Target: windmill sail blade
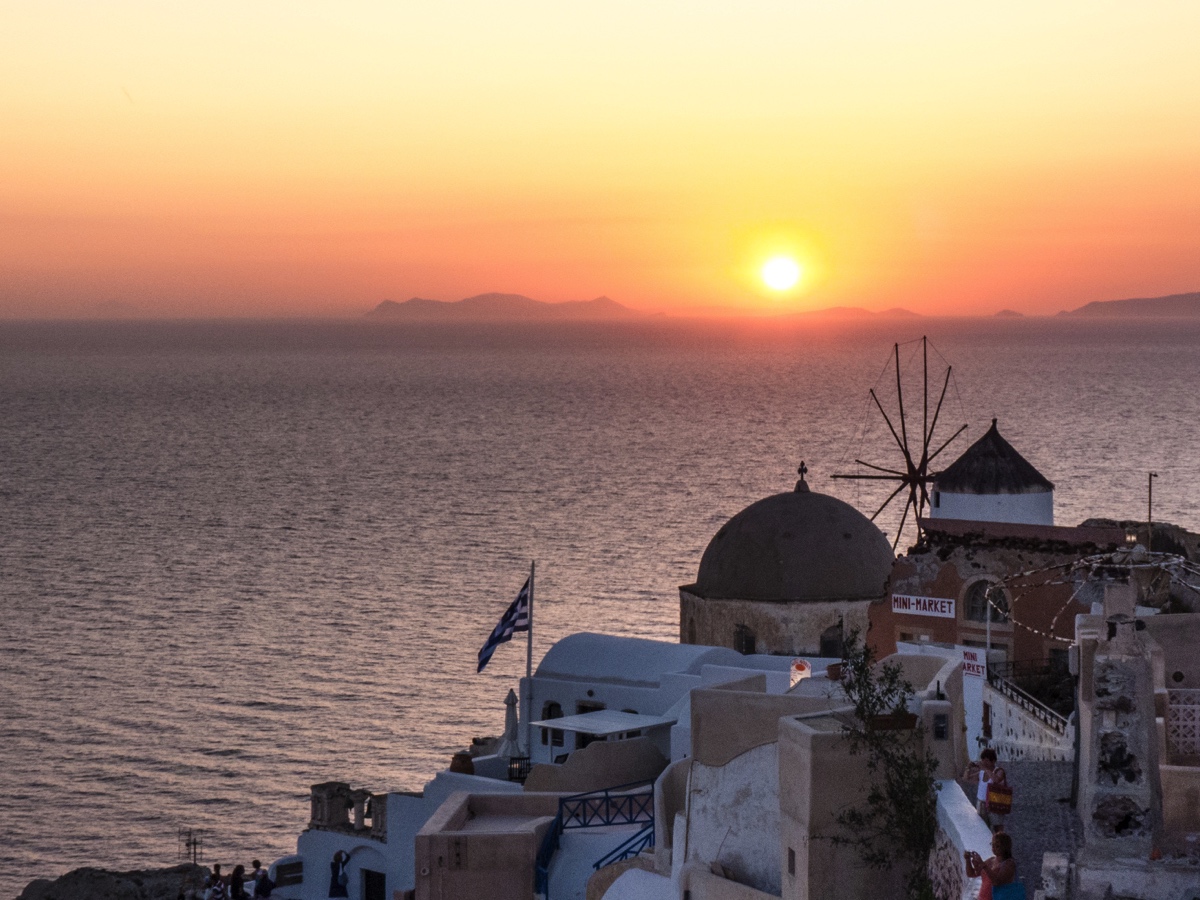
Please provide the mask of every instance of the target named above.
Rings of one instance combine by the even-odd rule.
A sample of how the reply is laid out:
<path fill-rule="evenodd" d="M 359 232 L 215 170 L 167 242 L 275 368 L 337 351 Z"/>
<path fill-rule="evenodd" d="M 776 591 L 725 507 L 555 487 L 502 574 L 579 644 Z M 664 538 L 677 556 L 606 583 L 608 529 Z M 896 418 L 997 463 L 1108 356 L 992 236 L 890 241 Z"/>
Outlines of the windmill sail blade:
<path fill-rule="evenodd" d="M 944 449 L 964 431 L 967 429 L 968 425 L 964 424 L 933 454 L 929 458 L 928 462 L 932 462 Z"/>
<path fill-rule="evenodd" d="M 869 519 L 873 522 L 877 517 L 904 488 L 905 484 L 901 483 L 876 511 Z"/>
<path fill-rule="evenodd" d="M 935 410 L 933 420 L 928 429 L 925 438 L 926 444 L 931 441 L 940 413 L 945 396 L 948 388 L 948 384 L 951 376 L 952 367 L 948 366 L 943 386 Z"/>
<path fill-rule="evenodd" d="M 923 417 L 922 440 L 922 461 L 926 460 L 928 453 L 929 431 L 928 400 L 928 343 L 926 335 L 922 337 L 923 379 L 922 383 L 923 389 Z"/>
<path fill-rule="evenodd" d="M 896 476 L 903 477 L 907 473 L 900 471 L 891 469 L 873 464 L 858 459 L 854 459 L 855 463 L 878 471 L 889 473 Z"/>
<path fill-rule="evenodd" d="M 905 504 L 905 508 L 892 545 L 893 552 L 895 552 L 901 538 L 909 509 L 914 503 L 913 493 L 910 489 L 910 494 L 908 499 Z"/>
<path fill-rule="evenodd" d="M 952 367 L 947 364 L 940 391 L 936 395 L 936 404 L 930 404 L 929 377 L 929 338 L 921 336 L 921 421 L 919 446 L 910 447 L 908 443 L 908 418 L 911 411 L 905 409 L 904 382 L 898 342 L 893 344 L 891 356 L 879 376 L 882 381 L 890 363 L 895 370 L 896 408 L 897 421 L 885 408 L 875 387 L 868 390 L 869 396 L 884 421 L 903 459 L 903 466 L 891 467 L 854 459 L 855 464 L 869 471 L 831 475 L 836 479 L 899 482 L 870 518 L 874 522 L 907 487 L 908 493 L 892 545 L 894 550 L 899 546 L 911 511 L 919 535 L 926 512 L 932 508 L 931 487 L 936 477 L 931 471 L 931 463 L 969 427 L 965 424 L 933 451 L 931 445 L 941 418 L 952 374 Z M 916 361 L 914 351 L 909 363 Z M 910 400 L 913 386 L 910 380 Z M 914 441 L 919 437 L 914 430 Z"/>
<path fill-rule="evenodd" d="M 878 480 L 895 481 L 899 478 L 908 484 L 908 475 L 882 475 L 860 474 L 836 474 L 829 476 L 834 479 L 847 480 Z"/>
<path fill-rule="evenodd" d="M 908 459 L 908 452 L 905 444 L 897 433 L 890 419 L 881 404 L 872 388 L 869 393 L 883 417 L 889 429 L 899 448 Z"/>
<path fill-rule="evenodd" d="M 896 379 L 898 403 L 901 427 L 901 431 L 903 438 L 902 450 L 904 451 L 906 458 L 910 456 L 907 443 L 907 437 L 900 368 L 899 353 L 899 344 L 894 344 L 895 356 Z M 911 459 L 909 463 L 911 468 Z"/>

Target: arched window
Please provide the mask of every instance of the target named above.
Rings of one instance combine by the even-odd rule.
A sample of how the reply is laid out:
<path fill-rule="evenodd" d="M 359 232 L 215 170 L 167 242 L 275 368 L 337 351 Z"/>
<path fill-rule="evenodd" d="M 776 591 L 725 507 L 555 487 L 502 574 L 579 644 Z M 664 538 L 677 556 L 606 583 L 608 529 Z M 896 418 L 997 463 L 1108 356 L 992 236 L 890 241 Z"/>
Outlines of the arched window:
<path fill-rule="evenodd" d="M 819 656 L 827 658 L 841 658 L 843 654 L 843 624 L 840 620 L 836 625 L 830 626 L 821 633 Z"/>
<path fill-rule="evenodd" d="M 986 622 L 990 609 L 990 616 L 993 623 L 1008 622 L 1009 600 L 1007 591 L 996 582 L 982 579 L 970 584 L 964 595 L 964 619 L 976 622 Z"/>
<path fill-rule="evenodd" d="M 756 637 L 753 631 L 749 627 L 744 624 L 739 624 L 735 626 L 733 641 L 733 649 L 742 654 L 747 655 L 755 653 L 756 645 Z"/>
<path fill-rule="evenodd" d="M 562 730 L 541 728 L 541 741 L 543 745 L 561 747 L 564 743 L 564 736 Z M 560 718 L 564 716 L 561 704 L 550 700 L 543 705 L 542 716 L 543 720 Z"/>

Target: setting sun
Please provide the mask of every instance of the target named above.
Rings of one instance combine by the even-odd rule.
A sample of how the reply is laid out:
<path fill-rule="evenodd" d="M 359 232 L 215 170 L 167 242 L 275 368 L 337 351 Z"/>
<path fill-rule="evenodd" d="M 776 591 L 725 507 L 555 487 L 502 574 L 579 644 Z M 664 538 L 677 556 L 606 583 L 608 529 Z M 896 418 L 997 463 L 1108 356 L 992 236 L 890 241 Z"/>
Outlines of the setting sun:
<path fill-rule="evenodd" d="M 762 281 L 770 288 L 779 291 L 787 290 L 795 286 L 799 280 L 801 273 L 801 268 L 795 260 L 789 257 L 780 256 L 769 259 L 763 266 L 761 272 Z"/>

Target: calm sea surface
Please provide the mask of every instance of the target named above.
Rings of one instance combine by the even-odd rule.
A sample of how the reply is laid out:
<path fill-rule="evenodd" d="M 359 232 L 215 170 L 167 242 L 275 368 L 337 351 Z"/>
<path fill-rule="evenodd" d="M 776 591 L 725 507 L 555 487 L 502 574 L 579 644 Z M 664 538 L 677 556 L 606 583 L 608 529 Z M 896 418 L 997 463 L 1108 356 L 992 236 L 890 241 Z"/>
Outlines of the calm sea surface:
<path fill-rule="evenodd" d="M 1057 520 L 1072 525 L 1090 516 L 1145 517 L 1147 471 L 1156 470 L 1155 517 L 1200 529 L 1200 324 L 926 320 L 835 326 L 653 325 L 417 328 L 363 323 L 0 324 L 0 897 L 15 896 L 28 880 L 88 864 L 130 868 L 174 864 L 180 828 L 203 829 L 205 861 L 230 864 L 291 853 L 308 817 L 308 785 L 337 778 L 376 790 L 417 788 L 474 736 L 502 730 L 505 692 L 525 670 L 521 643 L 502 646 L 483 675 L 475 675 L 475 653 L 537 559 L 536 655 L 573 630 L 594 630 L 671 640 L 677 636 L 677 586 L 691 580 L 708 539 L 725 519 L 759 497 L 791 488 L 802 457 L 815 487 L 873 511 L 883 490 L 829 480 L 859 457 L 889 466 L 899 459 L 867 390 L 895 405 L 890 346 L 929 334 L 932 390 L 938 392 L 946 358 L 955 368 L 937 434 L 971 425 L 942 460 L 948 463 L 998 415 L 1002 433 L 1056 484 Z M 919 413 L 919 344 L 901 345 L 910 425 Z M 893 530 L 899 509 L 880 517 Z"/>

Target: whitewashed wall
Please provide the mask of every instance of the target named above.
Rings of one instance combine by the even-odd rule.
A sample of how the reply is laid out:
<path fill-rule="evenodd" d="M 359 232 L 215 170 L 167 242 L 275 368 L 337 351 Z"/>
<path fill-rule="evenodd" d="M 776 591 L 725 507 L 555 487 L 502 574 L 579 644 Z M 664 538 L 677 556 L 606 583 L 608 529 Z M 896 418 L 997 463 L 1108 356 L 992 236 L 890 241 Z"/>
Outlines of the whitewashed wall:
<path fill-rule="evenodd" d="M 939 506 L 930 509 L 930 518 L 940 518 L 1042 525 L 1054 525 L 1053 493 L 986 495 L 939 492 Z"/>
<path fill-rule="evenodd" d="M 686 849 L 686 860 L 708 864 L 719 862 L 734 874 L 737 881 L 778 896 L 781 888 L 778 743 L 770 743 L 752 749 L 736 757 L 724 766 L 715 767 L 693 762 L 688 797 Z M 679 834 L 674 837 L 678 848 Z"/>
<path fill-rule="evenodd" d="M 966 851 L 976 851 L 985 859 L 992 856 L 991 843 L 992 834 L 958 784 L 953 781 L 941 781 L 939 785 L 937 809 L 938 827 L 934 852 L 930 857 L 929 871 L 937 900 L 975 900 L 980 890 L 980 878 L 970 878 L 966 875 L 964 855 Z"/>
<path fill-rule="evenodd" d="M 992 737 L 987 744 L 995 750 L 1001 760 L 1069 761 L 1074 758 L 1074 726 L 1069 725 L 1065 734 L 1059 734 L 1023 708 L 986 682 L 983 686 L 983 701 L 991 705 Z"/>

